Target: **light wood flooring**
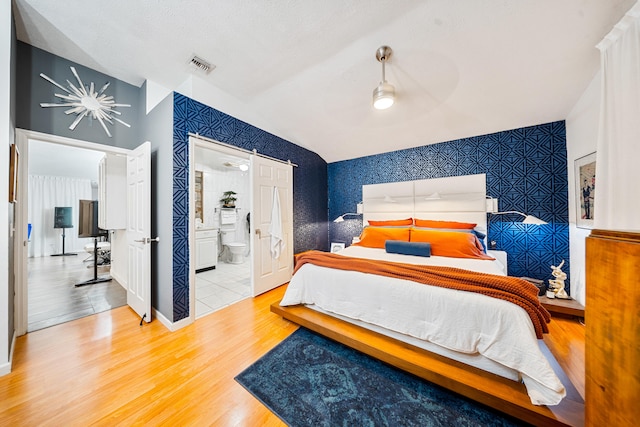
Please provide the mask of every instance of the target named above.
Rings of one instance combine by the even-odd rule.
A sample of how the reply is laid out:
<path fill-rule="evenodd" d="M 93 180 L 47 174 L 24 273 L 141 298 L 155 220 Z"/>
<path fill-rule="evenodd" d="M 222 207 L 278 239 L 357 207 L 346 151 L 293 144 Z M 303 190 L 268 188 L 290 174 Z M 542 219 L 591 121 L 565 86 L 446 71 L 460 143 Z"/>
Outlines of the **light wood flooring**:
<path fill-rule="evenodd" d="M 126 290 L 114 279 L 108 282 L 98 283 L 77 288 L 75 284 L 94 278 L 93 261 L 86 261 L 88 253 L 80 253 L 75 256 L 51 256 L 28 258 L 28 332 L 34 331 L 122 306 L 126 304 Z M 109 276 L 109 266 L 98 266 L 98 277 Z"/>
<path fill-rule="evenodd" d="M 161 425 L 268 426 L 284 425 L 281 421 L 233 379 L 238 374 L 294 331 L 297 326 L 268 311 L 269 305 L 283 298 L 284 286 L 255 298 L 246 299 L 202 318 L 191 325 L 171 333 L 157 320 L 139 327 L 139 317 L 127 306 L 122 307 L 17 337 L 12 373 L 0 378 L 0 425 L 15 426 Z"/>
<path fill-rule="evenodd" d="M 139 317 L 127 306 L 48 328 L 17 338 L 13 361 L 13 372 L 0 378 L 0 425 L 22 426 L 155 425 L 275 426 L 284 424 L 238 383 L 233 378 L 293 332 L 298 326 L 269 311 L 270 305 L 280 301 L 287 287 L 283 286 L 254 298 L 249 298 L 215 312 L 176 332 L 170 332 L 157 320 L 139 327 Z M 572 377 L 584 378 L 584 333 L 582 325 L 570 319 L 556 319 L 551 335 L 545 338 L 545 342 L 556 354 L 565 353 L 560 363 L 583 396 L 585 386 Z"/>

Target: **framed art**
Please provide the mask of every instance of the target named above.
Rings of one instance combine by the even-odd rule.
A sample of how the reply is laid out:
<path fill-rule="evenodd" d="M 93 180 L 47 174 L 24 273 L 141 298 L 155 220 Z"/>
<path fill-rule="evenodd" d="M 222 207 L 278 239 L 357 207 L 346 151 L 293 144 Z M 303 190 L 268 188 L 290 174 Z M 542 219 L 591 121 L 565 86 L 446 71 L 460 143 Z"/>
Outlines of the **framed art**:
<path fill-rule="evenodd" d="M 575 169 L 576 191 L 577 196 L 576 205 L 576 225 L 581 228 L 592 229 L 594 222 L 594 206 L 596 182 L 596 154 L 595 152 L 575 160 Z"/>
<path fill-rule="evenodd" d="M 341 243 L 333 242 L 331 244 L 330 251 L 331 253 L 335 253 L 340 251 L 344 249 L 345 247 L 345 243 Z"/>
<path fill-rule="evenodd" d="M 15 143 L 10 145 L 10 156 L 9 179 L 9 203 L 16 203 L 17 201 L 18 168 L 19 152 Z"/>

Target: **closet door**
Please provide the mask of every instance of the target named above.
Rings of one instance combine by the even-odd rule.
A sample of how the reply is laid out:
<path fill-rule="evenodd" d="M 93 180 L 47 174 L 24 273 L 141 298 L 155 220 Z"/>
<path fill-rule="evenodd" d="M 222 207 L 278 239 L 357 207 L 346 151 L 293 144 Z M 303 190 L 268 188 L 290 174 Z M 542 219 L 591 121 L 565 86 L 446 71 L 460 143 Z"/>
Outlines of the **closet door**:
<path fill-rule="evenodd" d="M 98 224 L 101 229 L 108 230 L 126 229 L 126 216 L 127 200 L 125 196 L 127 187 L 127 157 L 119 155 L 107 154 L 101 160 L 99 164 L 99 185 Z"/>
<path fill-rule="evenodd" d="M 253 294 L 255 296 L 288 282 L 291 277 L 293 266 L 293 183 L 292 166 L 254 155 L 251 159 L 251 171 L 252 181 L 251 189 L 252 199 L 251 236 L 251 251 L 253 255 L 252 282 Z M 279 215 L 282 228 L 282 244 L 280 253 L 277 258 L 272 255 L 272 249 L 273 243 L 271 237 L 272 221 L 277 221 L 277 215 L 273 208 L 274 196 L 274 187 L 277 192 L 280 204 Z"/>

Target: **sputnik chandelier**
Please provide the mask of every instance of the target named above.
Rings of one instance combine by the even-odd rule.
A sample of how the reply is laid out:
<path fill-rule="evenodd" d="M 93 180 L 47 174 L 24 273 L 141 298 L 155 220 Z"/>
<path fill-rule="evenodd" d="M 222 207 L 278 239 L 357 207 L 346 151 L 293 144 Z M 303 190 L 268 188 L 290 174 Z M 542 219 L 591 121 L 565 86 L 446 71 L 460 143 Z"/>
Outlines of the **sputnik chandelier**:
<path fill-rule="evenodd" d="M 116 103 L 113 96 L 108 96 L 104 93 L 111 83 L 107 82 L 99 91 L 95 91 L 95 86 L 92 81 L 87 90 L 74 67 L 70 67 L 71 70 L 78 82 L 78 88 L 68 80 L 66 80 L 68 87 L 67 89 L 43 73 L 40 76 L 55 86 L 63 90 L 66 94 L 55 93 L 54 96 L 63 100 L 63 103 L 40 103 L 41 107 L 72 107 L 65 111 L 66 115 L 75 114 L 78 116 L 68 128 L 73 131 L 85 116 L 99 121 L 108 136 L 112 137 L 107 127 L 105 121 L 114 126 L 114 120 L 128 127 L 132 127 L 127 123 L 114 116 L 122 113 L 114 109 L 117 107 L 131 107 L 131 104 L 120 104 Z"/>

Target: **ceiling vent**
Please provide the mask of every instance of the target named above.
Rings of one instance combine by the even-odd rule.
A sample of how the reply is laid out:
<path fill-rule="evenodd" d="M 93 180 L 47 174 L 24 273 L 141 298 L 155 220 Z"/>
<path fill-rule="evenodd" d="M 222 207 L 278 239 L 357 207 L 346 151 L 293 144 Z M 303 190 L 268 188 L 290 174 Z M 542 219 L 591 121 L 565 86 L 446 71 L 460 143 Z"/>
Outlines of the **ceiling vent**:
<path fill-rule="evenodd" d="M 209 74 L 215 67 L 216 66 L 195 55 L 191 58 L 191 59 L 189 63 L 191 67 L 192 68 L 196 70 L 205 74 Z"/>

